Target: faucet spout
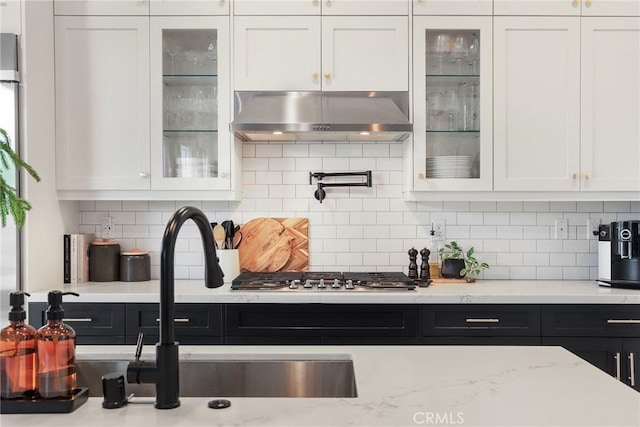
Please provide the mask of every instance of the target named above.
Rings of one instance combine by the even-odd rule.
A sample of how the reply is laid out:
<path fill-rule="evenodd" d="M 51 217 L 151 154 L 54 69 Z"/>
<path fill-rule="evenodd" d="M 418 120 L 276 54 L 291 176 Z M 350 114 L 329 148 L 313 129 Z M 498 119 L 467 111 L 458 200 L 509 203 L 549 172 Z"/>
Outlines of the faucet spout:
<path fill-rule="evenodd" d="M 156 364 L 137 361 L 130 362 L 127 371 L 128 382 L 147 383 L 156 383 L 156 402 L 155 407 L 159 409 L 170 409 L 180 406 L 179 395 L 179 355 L 178 350 L 179 344 L 175 341 L 174 312 L 175 291 L 174 266 L 175 244 L 182 225 L 189 219 L 195 222 L 200 232 L 204 247 L 205 265 L 205 283 L 208 288 L 216 288 L 222 286 L 224 275 L 220 268 L 215 248 L 212 231 L 209 221 L 202 211 L 193 207 L 183 207 L 176 211 L 167 224 L 162 241 L 160 275 L 160 312 L 159 316 L 160 340 L 156 345 Z"/>

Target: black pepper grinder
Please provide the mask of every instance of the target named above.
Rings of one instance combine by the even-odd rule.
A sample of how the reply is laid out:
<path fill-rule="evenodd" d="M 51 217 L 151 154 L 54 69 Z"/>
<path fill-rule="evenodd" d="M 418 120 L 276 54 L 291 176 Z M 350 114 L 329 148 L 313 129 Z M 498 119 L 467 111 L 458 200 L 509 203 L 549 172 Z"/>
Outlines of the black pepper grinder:
<path fill-rule="evenodd" d="M 423 248 L 420 252 L 420 254 L 422 258 L 422 262 L 420 268 L 420 279 L 423 281 L 429 281 L 430 279 L 429 262 L 428 262 L 431 251 L 427 248 Z"/>
<path fill-rule="evenodd" d="M 418 252 L 415 248 L 411 248 L 408 252 L 409 258 L 410 260 L 408 270 L 408 277 L 412 279 L 418 279 L 418 273 L 417 258 Z"/>

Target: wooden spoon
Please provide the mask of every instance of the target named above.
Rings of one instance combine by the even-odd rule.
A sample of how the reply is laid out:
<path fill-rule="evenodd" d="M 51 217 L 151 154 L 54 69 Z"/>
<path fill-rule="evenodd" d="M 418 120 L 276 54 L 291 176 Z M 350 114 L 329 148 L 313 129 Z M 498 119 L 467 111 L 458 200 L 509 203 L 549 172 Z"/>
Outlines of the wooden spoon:
<path fill-rule="evenodd" d="M 224 229 L 221 225 L 217 224 L 213 229 L 213 236 L 216 243 L 217 249 L 223 249 L 224 243 L 225 243 L 226 233 Z"/>

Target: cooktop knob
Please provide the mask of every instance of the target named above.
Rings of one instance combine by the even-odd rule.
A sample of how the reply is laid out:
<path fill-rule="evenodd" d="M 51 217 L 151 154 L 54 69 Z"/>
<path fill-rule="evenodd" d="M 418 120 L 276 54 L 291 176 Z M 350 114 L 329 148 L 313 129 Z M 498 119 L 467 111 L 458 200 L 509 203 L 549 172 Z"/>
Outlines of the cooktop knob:
<path fill-rule="evenodd" d="M 354 289 L 353 280 L 351 279 L 347 279 L 345 285 L 345 289 L 349 289 L 350 290 Z"/>
<path fill-rule="evenodd" d="M 289 289 L 297 289 L 298 287 L 297 282 L 296 280 L 292 280 L 289 285 Z"/>
<path fill-rule="evenodd" d="M 324 288 L 322 289 L 326 288 L 326 284 L 325 283 L 324 278 L 321 278 L 319 281 L 318 285 L 316 286 L 319 288 Z"/>
<path fill-rule="evenodd" d="M 312 288 L 312 285 L 310 279 L 306 279 L 304 284 L 303 287 L 306 288 Z"/>
<path fill-rule="evenodd" d="M 336 289 L 341 287 L 340 282 L 338 279 L 334 279 L 333 281 L 332 288 Z"/>

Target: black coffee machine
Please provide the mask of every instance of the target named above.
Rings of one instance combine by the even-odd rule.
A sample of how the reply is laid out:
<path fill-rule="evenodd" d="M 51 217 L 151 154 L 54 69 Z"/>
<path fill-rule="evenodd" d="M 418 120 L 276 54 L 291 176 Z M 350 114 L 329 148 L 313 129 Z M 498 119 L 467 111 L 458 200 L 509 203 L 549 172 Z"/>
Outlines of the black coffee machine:
<path fill-rule="evenodd" d="M 609 225 L 599 225 L 599 279 L 600 284 L 607 286 L 640 289 L 640 221 L 631 220 L 614 222 Z"/>

